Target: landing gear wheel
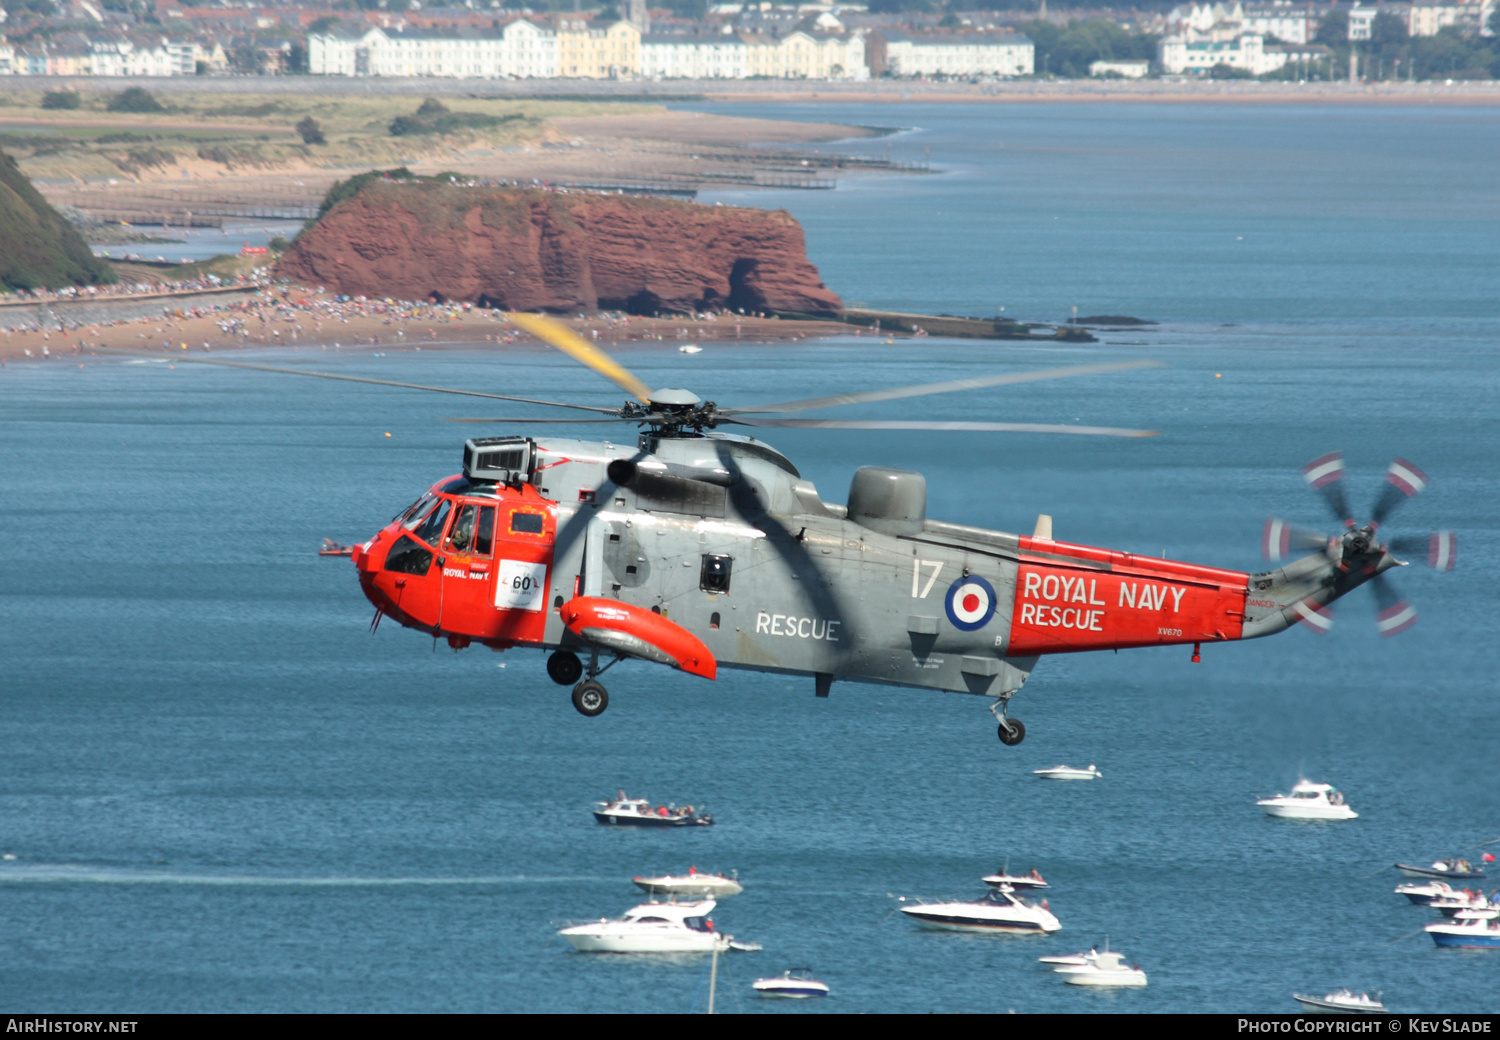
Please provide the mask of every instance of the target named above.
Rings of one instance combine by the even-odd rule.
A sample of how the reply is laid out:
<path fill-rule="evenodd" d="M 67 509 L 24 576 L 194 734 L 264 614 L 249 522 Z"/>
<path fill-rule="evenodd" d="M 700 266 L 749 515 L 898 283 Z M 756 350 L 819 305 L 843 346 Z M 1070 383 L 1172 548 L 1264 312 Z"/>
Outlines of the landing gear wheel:
<path fill-rule="evenodd" d="M 592 679 L 587 679 L 577 684 L 572 691 L 572 701 L 577 711 L 587 717 L 597 716 L 604 712 L 608 706 L 609 700 L 607 691 L 603 685 Z"/>
<path fill-rule="evenodd" d="M 583 674 L 583 665 L 576 654 L 567 650 L 558 650 L 549 657 L 546 666 L 549 677 L 559 685 L 565 686 L 577 683 Z"/>
<path fill-rule="evenodd" d="M 1007 718 L 1000 722 L 998 733 L 999 740 L 1007 746 L 1015 746 L 1021 743 L 1025 736 L 1025 726 L 1019 719 Z"/>

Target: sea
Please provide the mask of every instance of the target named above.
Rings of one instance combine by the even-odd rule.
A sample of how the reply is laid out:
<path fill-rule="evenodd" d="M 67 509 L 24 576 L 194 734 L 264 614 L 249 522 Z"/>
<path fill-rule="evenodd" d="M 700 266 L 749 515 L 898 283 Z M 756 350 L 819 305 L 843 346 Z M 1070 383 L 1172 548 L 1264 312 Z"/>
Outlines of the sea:
<path fill-rule="evenodd" d="M 1395 895 L 1396 863 L 1498 851 L 1500 396 L 1500 108 L 1050 104 L 704 105 L 713 112 L 889 126 L 895 134 L 817 146 L 929 164 L 931 172 L 841 177 L 837 190 L 714 194 L 704 201 L 787 208 L 805 226 L 811 260 L 844 299 L 873 307 L 1050 321 L 1104 313 L 1150 320 L 1086 344 L 842 338 L 774 345 L 628 345 L 618 356 L 649 385 L 682 385 L 728 406 L 993 373 L 1145 357 L 1160 368 L 851 407 L 829 417 L 1057 422 L 1159 429 L 1149 440 L 958 433 L 780 430 L 768 436 L 832 502 L 865 463 L 925 472 L 931 518 L 1027 533 L 1045 512 L 1058 538 L 1254 572 L 1268 514 L 1327 529 L 1333 520 L 1298 472 L 1314 456 L 1345 451 L 1350 499 L 1365 517 L 1393 456 L 1421 466 L 1431 483 L 1382 529 L 1397 534 L 1456 531 L 1457 569 L 1435 574 L 1418 560 L 1392 577 L 1421 620 L 1399 638 L 1380 639 L 1368 589 L 1339 601 L 1333 631 L 1206 646 L 1045 657 L 1011 707 L 1029 731 L 1020 747 L 1002 747 L 983 699 L 837 681 L 824 701 L 807 679 L 726 670 L 714 683 L 635 661 L 609 672 L 610 710 L 584 719 L 546 676 L 540 651 L 453 650 L 388 622 L 376 631 L 347 560 L 316 555 L 321 539 L 365 539 L 431 484 L 457 471 L 466 428 L 443 419 L 531 413 L 393 388 L 143 360 L 12 362 L 0 381 L 0 1007 L 37 1012 L 704 1012 L 708 959 L 576 954 L 555 934 L 565 923 L 616 916 L 638 901 L 634 874 L 736 870 L 746 889 L 714 910 L 716 926 L 765 948 L 719 959 L 715 1011 L 752 1014 L 851 1012 L 1292 1012 L 1292 992 L 1368 991 L 1399 1012 L 1500 1010 L 1500 953 L 1438 949 L 1421 929 L 1436 915 Z M 510 349 L 267 353 L 274 365 L 607 405 L 620 393 L 553 352 Z M 897 911 L 912 900 L 980 896 L 983 873 L 1041 871 L 1062 930 L 1045 938 L 923 932 Z M 590 807 L 618 791 L 709 808 L 716 826 L 659 833 L 596 826 Z M 1149 973 L 1147 989 L 1097 992 L 1066 985 L 1037 959 L 1107 944 Z M 1254 804 L 1302 777 L 1336 784 L 1360 816 L 1337 824 L 1271 820 Z M 827 1001 L 756 998 L 752 980 L 804 968 L 832 987 Z M 1049 783 L 1031 771 L 1065 762 L 1103 771 L 1089 783 Z"/>

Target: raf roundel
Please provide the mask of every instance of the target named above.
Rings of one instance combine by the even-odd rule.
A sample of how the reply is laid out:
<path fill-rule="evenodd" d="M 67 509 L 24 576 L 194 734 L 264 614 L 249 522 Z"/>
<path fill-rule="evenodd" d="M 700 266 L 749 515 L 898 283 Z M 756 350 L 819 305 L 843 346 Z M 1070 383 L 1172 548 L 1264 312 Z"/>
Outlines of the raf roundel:
<path fill-rule="evenodd" d="M 981 577 L 971 575 L 957 579 L 948 590 L 945 603 L 947 616 L 954 626 L 963 631 L 974 631 L 988 623 L 994 614 L 996 606 L 996 594 L 990 583 Z"/>

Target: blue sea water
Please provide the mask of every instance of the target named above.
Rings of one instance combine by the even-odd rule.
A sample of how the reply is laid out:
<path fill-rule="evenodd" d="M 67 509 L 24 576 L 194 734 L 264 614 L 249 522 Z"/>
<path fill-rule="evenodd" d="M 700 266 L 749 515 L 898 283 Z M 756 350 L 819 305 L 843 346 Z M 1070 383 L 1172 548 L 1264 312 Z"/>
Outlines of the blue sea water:
<path fill-rule="evenodd" d="M 771 439 L 835 502 L 858 464 L 904 465 L 928 474 L 931 517 L 1020 531 L 1050 512 L 1059 538 L 1254 570 L 1265 515 L 1324 522 L 1296 469 L 1315 454 L 1346 450 L 1353 501 L 1369 503 L 1393 454 L 1416 460 L 1434 484 L 1388 525 L 1397 532 L 1458 531 L 1459 569 L 1445 576 L 1414 566 L 1394 576 L 1423 619 L 1399 639 L 1379 640 L 1366 592 L 1340 602 L 1336 630 L 1206 648 L 1195 666 L 1186 647 L 1044 659 L 1013 709 L 1029 726 L 1025 744 L 1004 749 L 981 700 L 841 683 L 821 702 L 809 682 L 730 671 L 713 684 L 636 662 L 610 672 L 611 709 L 597 720 L 578 716 L 535 652 L 452 651 L 388 623 L 375 634 L 347 561 L 315 556 L 321 538 L 362 539 L 434 480 L 457 470 L 462 436 L 451 401 L 384 388 L 161 363 L 10 364 L 0 382 L 0 854 L 0 1005 L 20 1011 L 683 1011 L 704 1006 L 704 960 L 576 955 L 554 935 L 559 922 L 615 915 L 634 902 L 633 873 L 737 868 L 747 893 L 720 905 L 717 924 L 766 948 L 720 961 L 719 1011 L 1290 1011 L 1292 990 L 1379 989 L 1397 1010 L 1496 1010 L 1496 955 L 1436 949 L 1419 930 L 1431 914 L 1393 895 L 1393 861 L 1454 853 L 1500 836 L 1496 798 L 1497 352 L 1495 156 L 1500 118 L 1475 110 L 1056 107 L 773 108 L 774 113 L 923 128 L 851 147 L 931 159 L 941 174 L 848 180 L 839 190 L 747 198 L 792 209 L 830 286 L 871 306 L 1053 318 L 1102 310 L 1164 322 L 1086 346 L 853 340 L 620 352 L 649 385 L 686 384 L 725 405 L 1100 359 L 1155 357 L 1162 369 L 872 406 L 851 415 L 1087 422 L 1161 429 L 1150 441 L 780 430 Z M 347 373 L 612 404 L 618 393 L 549 352 L 429 352 L 277 358 Z M 895 897 L 979 894 L 978 876 L 1005 863 L 1046 874 L 1063 931 L 1046 939 L 924 933 L 898 917 Z M 719 825 L 684 833 L 627 833 L 595 826 L 588 805 L 618 789 L 709 806 Z M 1106 940 L 1151 973 L 1145 991 L 1081 993 L 1035 963 Z M 1253 804 L 1305 774 L 1343 788 L 1361 819 L 1331 826 L 1269 820 Z M 835 990 L 819 1005 L 753 998 L 751 978 L 809 966 Z M 1088 785 L 1039 782 L 1033 768 L 1097 762 L 1105 777 Z"/>

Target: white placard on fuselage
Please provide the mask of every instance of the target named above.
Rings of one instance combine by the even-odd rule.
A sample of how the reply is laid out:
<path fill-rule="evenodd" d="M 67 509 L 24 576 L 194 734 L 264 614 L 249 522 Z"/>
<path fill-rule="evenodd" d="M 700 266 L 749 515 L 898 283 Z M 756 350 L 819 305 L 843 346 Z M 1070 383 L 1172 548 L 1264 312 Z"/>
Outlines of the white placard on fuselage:
<path fill-rule="evenodd" d="M 538 611 L 543 609 L 546 586 L 546 564 L 511 560 L 501 560 L 495 591 L 495 605 L 497 609 Z"/>

